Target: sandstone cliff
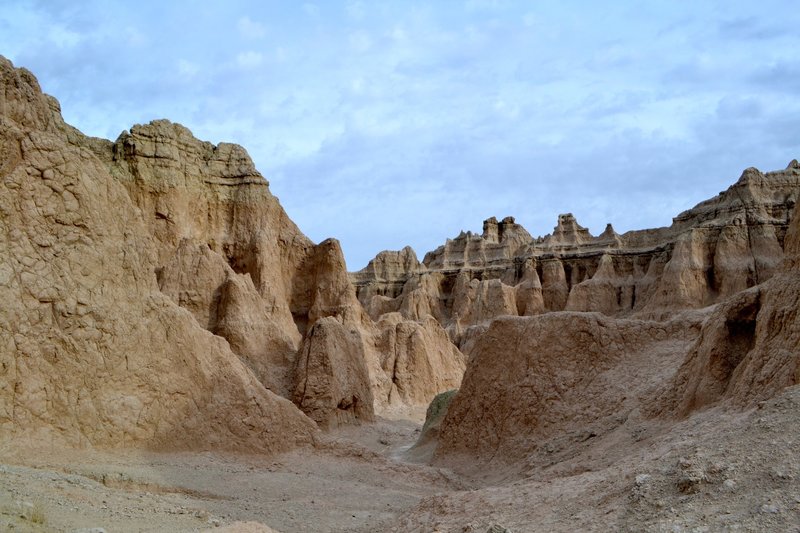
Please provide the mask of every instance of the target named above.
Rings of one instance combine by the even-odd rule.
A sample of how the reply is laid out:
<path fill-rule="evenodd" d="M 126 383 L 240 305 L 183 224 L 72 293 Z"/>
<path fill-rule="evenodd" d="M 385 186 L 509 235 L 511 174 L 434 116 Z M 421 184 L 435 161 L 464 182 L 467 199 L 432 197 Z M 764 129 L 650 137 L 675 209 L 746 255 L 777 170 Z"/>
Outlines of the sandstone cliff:
<path fill-rule="evenodd" d="M 12 306 L 2 311 L 4 388 L 5 399 L 0 412 L 14 435 L 27 424 L 47 432 L 58 418 L 71 442 L 111 443 L 162 442 L 169 444 L 214 442 L 233 447 L 270 427 L 280 434 L 282 416 L 300 441 L 307 441 L 313 425 L 287 402 L 274 398 L 268 391 L 292 400 L 323 427 L 372 419 L 374 412 L 390 406 L 423 406 L 438 393 L 459 384 L 466 360 L 438 328 L 411 320 L 376 324 L 364 312 L 348 276 L 341 247 L 334 238 L 315 245 L 290 220 L 241 146 L 201 142 L 182 126 L 162 119 L 130 128 L 114 142 L 86 137 L 63 122 L 56 100 L 42 94 L 33 75 L 3 60 L 0 168 L 4 188 L 3 213 L 2 282 Z M 175 405 L 174 419 L 191 425 L 196 433 L 169 438 L 160 434 L 175 428 L 165 420 L 166 405 Z M 277 443 L 268 438 L 254 448 L 291 447 L 293 435 Z M 134 368 L 146 385 L 132 379 L 122 388 L 118 381 Z M 218 432 L 235 431 L 237 438 L 221 439 L 206 427 L 219 423 Z M 80 417 L 78 409 L 100 410 L 102 419 Z M 192 369 L 198 357 L 207 363 L 201 378 Z M 80 387 L 72 384 L 82 367 L 89 377 Z M 125 416 L 117 430 L 102 417 Z M 29 404 L 37 407 L 25 424 L 20 418 Z M 260 422 L 249 421 L 253 408 L 265 413 Z M 51 355 L 53 367 L 43 367 L 42 350 Z M 86 418 L 86 430 L 65 429 Z M 237 393 L 255 404 L 241 408 Z M 112 364 L 104 359 L 106 352 L 121 360 Z M 162 398 L 166 385 L 175 402 Z M 73 334 L 93 349 L 74 343 Z M 398 327 L 407 335 L 388 335 Z M 41 374 L 24 371 L 28 363 Z M 129 435 L 99 438 L 102 433 Z M 242 419 L 254 430 L 241 429 Z M 20 299 L 29 290 L 32 301 Z M 208 416 L 207 424 L 193 419 Z"/>
<path fill-rule="evenodd" d="M 461 388 L 456 395 L 442 424 L 440 440 L 436 453 L 438 462 L 457 465 L 465 455 L 470 462 L 508 464 L 523 462 L 551 438 L 587 439 L 610 432 L 636 413 L 680 364 L 683 355 L 698 336 L 701 315 L 688 315 L 665 322 L 617 319 L 594 313 L 559 312 L 530 317 L 508 317 L 497 319 L 474 339 L 470 349 L 471 359 Z"/>
<path fill-rule="evenodd" d="M 280 451 L 311 440 L 315 426 L 288 401 L 269 393 L 222 340 L 201 328 L 193 316 L 159 291 L 155 273 L 162 250 L 151 242 L 148 222 L 121 183 L 110 175 L 108 164 L 95 154 L 111 144 L 87 138 L 63 123 L 56 101 L 42 94 L 34 76 L 0 57 L 0 297 L 4 302 L 0 317 L 0 439 L 17 443 L 116 446 L 195 447 Z"/>
<path fill-rule="evenodd" d="M 425 346 L 415 362 L 437 375 L 437 379 L 424 378 L 418 383 L 414 372 L 399 376 L 382 362 L 397 348 L 383 341 L 387 335 L 364 312 L 348 276 L 340 242 L 331 238 L 315 246 L 291 222 L 246 154 L 239 146 L 223 144 L 214 146 L 195 139 L 185 127 L 165 121 L 155 121 L 123 133 L 115 143 L 106 145 L 100 155 L 110 164 L 113 173 L 126 187 L 147 221 L 150 233 L 158 245 L 158 280 L 162 291 L 191 312 L 203 327 L 224 338 L 267 388 L 296 402 L 308 414 L 325 427 L 372 418 L 373 412 L 401 400 L 389 397 L 386 383 L 395 383 L 403 390 L 417 389 L 417 393 L 401 396 L 406 405 L 423 406 L 439 392 L 458 384 L 464 368 L 463 355 L 454 355 L 458 363 L 440 362 L 439 350 Z M 357 392 L 341 385 L 349 382 L 352 368 L 369 369 L 366 382 L 360 369 Z M 314 330 L 315 324 L 327 317 L 336 319 Z M 412 265 L 416 258 L 407 258 L 404 264 Z M 358 405 L 356 410 L 338 407 Z"/>
<path fill-rule="evenodd" d="M 683 364 L 657 400 L 653 402 L 653 409 L 683 415 L 721 400 L 741 406 L 747 406 L 773 397 L 783 388 L 800 383 L 800 262 L 800 220 L 797 208 L 786 240 L 786 258 L 777 273 L 766 283 L 742 292 L 718 305 L 703 327 L 700 337 L 687 356 Z"/>
<path fill-rule="evenodd" d="M 462 387 L 453 400 L 443 422 L 436 456 L 439 463 L 463 465 L 465 456 L 470 464 L 512 464 L 521 469 L 556 459 L 547 452 L 554 441 L 569 441 L 570 453 L 579 453 L 588 439 L 601 439 L 617 430 L 616 442 L 632 442 L 651 420 L 660 419 L 662 431 L 683 418 L 715 405 L 730 408 L 748 407 L 777 396 L 784 389 L 800 382 L 800 216 L 796 210 L 783 240 L 785 257 L 766 282 L 739 292 L 717 304 L 701 310 L 682 312 L 669 321 L 646 321 L 607 317 L 597 313 L 559 312 L 530 317 L 507 317 L 494 320 L 490 325 L 467 332 L 465 345 L 471 359 Z M 753 264 L 767 265 L 767 261 L 757 255 Z M 797 172 L 794 162 L 784 175 Z"/>
<path fill-rule="evenodd" d="M 463 233 L 428 254 L 420 264 L 411 250 L 381 253 L 364 269 L 351 275 L 361 302 L 374 319 L 387 312 L 398 311 L 408 318 L 435 317 L 459 344 L 464 329 L 506 315 L 528 316 L 553 310 L 594 311 L 613 316 L 661 319 L 678 310 L 706 307 L 771 278 L 782 259 L 786 232 L 800 189 L 800 170 L 794 161 L 785 170 L 763 173 L 753 168 L 745 170 L 739 180 L 727 190 L 675 217 L 670 227 L 617 234 L 610 225 L 595 238 L 570 214 L 560 215 L 552 234 L 534 239 L 511 218 L 485 220 L 483 234 Z"/>

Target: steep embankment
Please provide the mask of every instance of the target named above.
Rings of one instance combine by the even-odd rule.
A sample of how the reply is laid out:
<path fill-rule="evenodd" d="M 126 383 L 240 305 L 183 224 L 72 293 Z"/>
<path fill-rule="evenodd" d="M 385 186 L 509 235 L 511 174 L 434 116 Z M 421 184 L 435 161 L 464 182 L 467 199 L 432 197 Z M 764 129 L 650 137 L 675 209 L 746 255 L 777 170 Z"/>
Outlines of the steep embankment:
<path fill-rule="evenodd" d="M 532 317 L 508 317 L 495 320 L 484 330 L 471 330 L 469 342 L 472 357 L 460 391 L 453 397 L 441 426 L 435 460 L 483 482 L 504 482 L 505 486 L 427 499 L 401 522 L 408 531 L 421 531 L 434 524 L 450 530 L 465 521 L 480 522 L 487 514 L 517 529 L 535 523 L 539 529 L 566 530 L 596 527 L 597 522 L 620 530 L 679 529 L 703 525 L 722 530 L 741 528 L 756 530 L 787 529 L 800 524 L 796 501 L 798 468 L 793 458 L 800 438 L 796 423 L 800 357 L 800 215 L 795 211 L 785 239 L 785 259 L 767 282 L 740 292 L 707 309 L 682 313 L 669 321 L 645 321 L 613 318 L 594 313 L 558 312 Z"/>

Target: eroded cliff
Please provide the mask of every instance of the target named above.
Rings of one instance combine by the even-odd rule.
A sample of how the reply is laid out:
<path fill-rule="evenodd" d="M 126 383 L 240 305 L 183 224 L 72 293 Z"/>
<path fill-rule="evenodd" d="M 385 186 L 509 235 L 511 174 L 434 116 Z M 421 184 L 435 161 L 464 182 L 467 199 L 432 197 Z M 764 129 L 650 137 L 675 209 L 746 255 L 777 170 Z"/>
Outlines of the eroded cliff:
<path fill-rule="evenodd" d="M 278 452 L 312 440 L 316 427 L 288 401 L 267 391 L 222 339 L 201 328 L 190 313 L 176 305 L 159 290 L 155 274 L 160 248 L 152 243 L 146 222 L 121 183 L 110 175 L 108 165 L 94 152 L 107 145 L 85 137 L 63 123 L 56 101 L 42 94 L 34 76 L 0 58 L 0 266 L 0 385 L 0 440 L 39 447 L 48 444 L 243 449 Z"/>
<path fill-rule="evenodd" d="M 785 236 L 800 189 L 800 165 L 794 160 L 785 170 L 765 173 L 749 167 L 731 188 L 675 217 L 670 227 L 616 234 L 610 224 L 601 235 L 594 237 L 569 214 L 560 215 L 552 235 L 534 238 L 511 217 L 485 220 L 482 234 L 463 233 L 425 256 L 421 263 L 410 249 L 379 254 L 366 268 L 351 275 L 361 302 L 374 319 L 383 313 L 397 311 L 409 318 L 434 317 L 446 328 L 455 342 L 460 343 L 465 329 L 501 316 L 528 316 L 551 311 L 596 311 L 611 316 L 662 319 L 677 311 L 706 307 L 771 278 L 784 255 Z"/>
<path fill-rule="evenodd" d="M 34 76 L 2 59 L 0 114 L 0 176 L 3 188 L 0 281 L 8 304 L 0 314 L 3 402 L 0 411 L 4 439 L 39 433 L 73 444 L 195 446 L 279 450 L 310 440 L 316 428 L 288 399 L 323 426 L 372 420 L 374 412 L 391 406 L 422 407 L 439 392 L 459 384 L 466 360 L 443 334 L 417 342 L 387 335 L 398 323 L 375 324 L 364 311 L 348 278 L 341 247 L 334 238 L 315 245 L 290 220 L 243 148 L 230 144 L 215 145 L 196 139 L 187 128 L 163 119 L 132 127 L 113 142 L 87 137 L 63 122 L 57 101 L 42 93 Z M 407 344 L 414 347 L 401 365 L 390 364 Z M 404 319 L 406 330 L 431 331 L 427 325 Z M 418 370 L 431 378 L 417 380 Z"/>

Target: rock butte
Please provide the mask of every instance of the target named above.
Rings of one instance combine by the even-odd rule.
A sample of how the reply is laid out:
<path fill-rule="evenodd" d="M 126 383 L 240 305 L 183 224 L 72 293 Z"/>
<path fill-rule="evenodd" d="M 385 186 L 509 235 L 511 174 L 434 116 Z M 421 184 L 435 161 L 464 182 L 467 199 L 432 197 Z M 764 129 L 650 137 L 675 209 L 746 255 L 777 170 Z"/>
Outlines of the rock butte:
<path fill-rule="evenodd" d="M 553 234 L 535 239 L 511 217 L 485 220 L 482 234 L 463 233 L 419 260 L 411 248 L 378 254 L 362 271 L 348 274 L 338 240 L 313 243 L 290 220 L 241 146 L 200 142 L 184 127 L 162 119 L 133 127 L 113 141 L 88 137 L 63 122 L 57 100 L 43 94 L 33 74 L 0 57 L 0 342 L 0 442 L 6 449 L 77 448 L 244 451 L 271 454 L 319 443 L 327 429 L 420 412 L 440 393 L 460 389 L 436 399 L 420 446 L 408 453 L 471 479 L 516 480 L 568 479 L 576 456 L 595 449 L 612 464 L 628 464 L 627 450 L 658 422 L 660 435 L 675 439 L 686 420 L 702 420 L 714 407 L 740 413 L 781 396 L 800 380 L 800 222 L 796 207 L 800 186 L 800 163 L 767 174 L 750 167 L 729 189 L 675 217 L 670 227 L 617 234 L 611 226 L 595 238 L 569 214 L 560 215 Z M 426 531 L 474 514 L 513 498 L 502 490 L 481 489 L 477 498 L 462 493 L 425 500 L 398 521 L 398 531 Z M 798 516 L 787 512 L 775 525 L 791 525 Z M 503 516 L 524 525 L 522 510 Z"/>

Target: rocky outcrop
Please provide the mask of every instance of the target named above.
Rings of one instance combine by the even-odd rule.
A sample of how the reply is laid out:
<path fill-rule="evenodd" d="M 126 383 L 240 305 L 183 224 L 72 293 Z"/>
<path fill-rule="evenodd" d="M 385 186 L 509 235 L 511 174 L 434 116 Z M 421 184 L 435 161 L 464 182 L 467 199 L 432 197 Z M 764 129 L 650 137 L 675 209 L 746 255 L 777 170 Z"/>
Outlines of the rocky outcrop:
<path fill-rule="evenodd" d="M 442 426 L 436 455 L 438 462 L 464 469 L 464 465 L 512 463 L 522 469 L 540 460 L 541 465 L 552 464 L 551 448 L 579 452 L 586 441 L 612 434 L 624 424 L 630 425 L 606 442 L 628 442 L 657 419 L 663 428 L 710 406 L 749 407 L 779 395 L 786 388 L 800 383 L 800 314 L 800 213 L 795 212 L 784 238 L 784 260 L 765 283 L 739 291 L 722 302 L 698 311 L 684 312 L 669 321 L 646 321 L 614 318 L 595 313 L 549 313 L 530 318 L 509 317 L 498 319 L 483 327 L 469 329 L 465 345 L 472 358 L 460 390 L 450 406 Z M 593 279 L 604 284 L 610 262 L 605 256 Z M 772 262 L 756 256 L 745 264 L 763 268 Z M 690 230 L 683 242 L 690 245 L 694 230 Z M 695 275 L 689 263 L 683 275 Z M 597 306 L 608 305 L 608 301 L 598 300 Z M 602 285 L 591 294 L 602 294 Z"/>
<path fill-rule="evenodd" d="M 552 234 L 534 239 L 510 217 L 498 223 L 494 217 L 484 222 L 484 234 L 463 233 L 424 257 L 422 264 L 392 260 L 393 269 L 377 269 L 373 264 L 351 276 L 361 302 L 375 320 L 384 312 L 398 311 L 408 318 L 418 319 L 428 314 L 438 319 L 458 344 L 464 329 L 500 316 L 522 316 L 561 310 L 597 311 L 610 316 L 662 319 L 677 311 L 709 306 L 771 278 L 784 255 L 785 236 L 800 189 L 800 171 L 792 163 L 786 170 L 764 173 L 752 168 L 745 170 L 740 179 L 725 192 L 677 216 L 670 227 L 617 234 L 609 224 L 601 235 L 594 237 L 569 214 L 560 215 Z M 384 265 L 392 253 L 384 251 L 376 262 Z M 428 302 L 426 309 L 416 302 Z"/>
<path fill-rule="evenodd" d="M 611 431 L 640 409 L 680 363 L 682 356 L 697 337 L 701 316 L 688 315 L 666 322 L 617 319 L 594 313 L 561 312 L 529 317 L 508 317 L 497 319 L 475 338 L 469 352 L 471 357 L 461 388 L 453 400 L 441 425 L 439 442 L 435 456 L 438 462 L 463 469 L 465 463 L 473 467 L 494 462 L 500 465 L 524 461 L 542 443 L 553 437 L 574 434 L 589 438 Z"/>
<path fill-rule="evenodd" d="M 340 243 L 330 238 L 315 246 L 295 228 L 244 151 L 233 145 L 214 146 L 197 140 L 184 127 L 164 121 L 155 121 L 122 134 L 106 155 L 116 177 L 122 181 L 143 213 L 158 247 L 158 277 L 161 290 L 190 311 L 206 329 L 223 337 L 268 389 L 292 399 L 324 427 L 371 418 L 374 410 L 403 401 L 413 405 L 424 405 L 436 394 L 458 383 L 463 372 L 463 356 L 459 352 L 452 363 L 442 361 L 439 340 L 413 343 L 414 364 L 424 371 L 417 385 L 403 367 L 384 369 L 384 363 L 402 349 L 387 341 L 384 333 L 363 310 L 348 276 Z M 413 321 L 422 321 L 438 303 L 428 296 L 434 282 L 422 279 L 406 288 L 421 299 L 408 298 L 403 305 L 420 309 L 407 313 L 409 329 L 431 329 Z M 385 254 L 373 262 L 372 275 L 393 277 L 398 271 L 420 265 L 410 248 L 395 254 Z M 359 374 L 359 387 L 353 390 L 352 368 L 368 368 L 369 379 Z M 314 330 L 316 324 L 329 316 L 339 325 L 327 322 Z M 395 383 L 395 395 L 390 398 L 388 383 Z M 368 382 L 374 391 L 360 386 Z M 431 372 L 442 372 L 432 379 Z"/>
<path fill-rule="evenodd" d="M 4 188 L 0 280 L 12 305 L 0 313 L 3 399 L 0 421 L 9 436 L 21 435 L 21 428 L 47 432 L 73 443 L 239 447 L 261 450 L 285 449 L 309 439 L 314 425 L 287 401 L 277 399 L 271 392 L 292 400 L 324 427 L 371 419 L 376 408 L 425 405 L 437 394 L 460 383 L 465 357 L 451 345 L 439 325 L 405 319 L 376 325 L 364 311 L 350 282 L 339 242 L 332 238 L 315 245 L 291 222 L 244 150 L 236 145 L 201 142 L 182 126 L 162 119 L 133 127 L 114 142 L 86 137 L 62 121 L 57 102 L 41 93 L 33 76 L 3 60 L 0 126 L 0 169 Z M 383 275 L 420 264 L 409 249 L 375 267 Z M 433 285 L 425 281 L 416 294 L 425 295 Z"/>
<path fill-rule="evenodd" d="M 300 408 L 323 428 L 330 428 L 359 421 L 370 421 L 374 419 L 373 397 L 362 338 L 358 330 L 350 328 L 331 317 L 325 317 L 314 324 L 305 340 L 299 356 L 295 376 L 293 399 Z"/>
<path fill-rule="evenodd" d="M 194 138 L 188 129 L 165 120 L 158 120 L 145 125 L 137 125 L 122 133 L 115 143 L 109 144 L 101 155 L 109 160 L 113 175 L 126 187 L 131 198 L 142 211 L 147 228 L 157 244 L 157 265 L 174 264 L 183 244 L 208 247 L 205 255 L 216 255 L 236 273 L 249 275 L 270 315 L 270 321 L 280 326 L 286 336 L 298 336 L 295 321 L 305 322 L 308 304 L 306 300 L 294 301 L 295 284 L 302 283 L 307 275 L 302 266 L 315 250 L 313 243 L 305 237 L 288 217 L 269 189 L 268 182 L 258 173 L 246 152 L 239 146 L 222 143 L 216 146 Z M 205 283 L 203 298 L 212 302 L 220 287 L 200 279 L 191 290 L 197 292 L 197 283 Z M 196 276 L 191 271 L 182 276 L 172 276 L 185 280 Z M 181 288 L 173 284 L 171 293 Z"/>
<path fill-rule="evenodd" d="M 379 403 L 388 407 L 409 406 L 426 406 L 436 394 L 459 387 L 466 365 L 466 358 L 450 341 L 446 333 L 435 319 L 429 317 L 421 322 L 405 320 L 398 313 L 386 314 L 377 325 L 377 331 L 374 335 L 373 350 L 376 355 L 375 388 Z"/>
<path fill-rule="evenodd" d="M 232 274 L 228 276 L 219 289 L 219 301 L 220 317 L 212 331 L 227 340 L 231 348 L 247 365 L 266 388 L 284 397 L 289 397 L 296 355 L 300 341 L 300 333 L 290 328 L 282 328 L 272 320 L 272 314 L 257 291 L 249 276 Z"/>
<path fill-rule="evenodd" d="M 185 237 L 167 264 L 157 269 L 158 288 L 179 305 L 190 311 L 201 326 L 213 333 L 224 337 L 233 351 L 249 366 L 265 387 L 279 395 L 289 397 L 295 356 L 302 339 L 294 324 L 275 320 L 273 311 L 257 291 L 249 274 L 236 274 L 219 253 L 214 253 L 205 243 L 197 244 Z"/>
<path fill-rule="evenodd" d="M 414 461 L 425 462 L 430 461 L 439 439 L 441 425 L 448 411 L 450 404 L 458 391 L 454 389 L 437 395 L 431 402 L 426 410 L 424 423 L 420 431 L 420 436 L 409 451 L 407 456 Z"/>
<path fill-rule="evenodd" d="M 668 412 L 683 416 L 708 405 L 723 401 L 745 406 L 773 397 L 783 388 L 800 383 L 800 280 L 800 221 L 796 212 L 786 242 L 786 258 L 777 273 L 766 283 L 740 293 L 720 304 L 703 326 L 700 338 L 689 352 L 684 362 L 661 396 L 653 402 L 655 412 Z"/>
<path fill-rule="evenodd" d="M 0 57 L 0 297 L 5 302 L 0 313 L 0 441 L 40 445 L 48 444 L 238 449 L 278 452 L 312 440 L 315 426 L 288 401 L 268 392 L 223 340 L 200 327 L 197 320 L 160 291 L 155 274 L 160 255 L 171 256 L 152 244 L 147 224 L 157 224 L 134 206 L 125 187 L 110 175 L 107 162 L 96 154 L 109 144 L 85 138 L 63 123 L 54 100 L 43 95 L 33 75 Z M 187 294 L 182 295 L 196 316 L 210 318 L 213 312 L 208 299 Z M 212 264 L 203 266 L 217 275 L 222 271 Z"/>
<path fill-rule="evenodd" d="M 314 246 L 299 265 L 300 274 L 295 281 L 292 296 L 292 313 L 299 330 L 303 333 L 320 318 L 332 316 L 337 317 L 350 324 L 361 325 L 363 321 L 363 309 L 356 298 L 354 289 L 349 280 L 342 250 L 339 242 L 335 239 L 327 239 L 318 245 Z"/>

